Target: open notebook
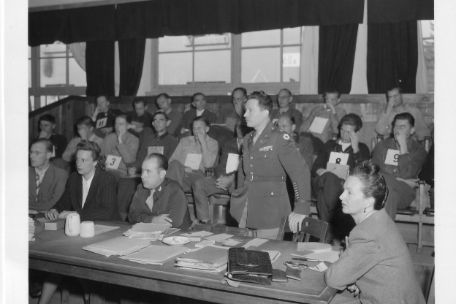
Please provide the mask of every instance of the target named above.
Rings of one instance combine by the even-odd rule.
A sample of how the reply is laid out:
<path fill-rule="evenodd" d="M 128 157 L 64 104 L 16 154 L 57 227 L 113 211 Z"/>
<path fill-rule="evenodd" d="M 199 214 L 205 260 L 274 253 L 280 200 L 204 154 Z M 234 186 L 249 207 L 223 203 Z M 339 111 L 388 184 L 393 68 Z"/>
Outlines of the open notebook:
<path fill-rule="evenodd" d="M 139 239 L 124 237 L 117 237 L 108 240 L 88 245 L 82 248 L 82 249 L 103 255 L 108 257 L 112 255 L 126 255 L 134 252 L 146 247 L 150 244 L 150 241 L 146 239 Z"/>

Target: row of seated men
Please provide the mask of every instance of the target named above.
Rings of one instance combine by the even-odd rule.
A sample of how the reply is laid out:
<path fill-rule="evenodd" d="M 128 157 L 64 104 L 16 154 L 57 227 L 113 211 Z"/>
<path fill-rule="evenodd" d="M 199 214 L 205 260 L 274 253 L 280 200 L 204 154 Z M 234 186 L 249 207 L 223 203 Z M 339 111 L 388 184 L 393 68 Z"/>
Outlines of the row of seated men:
<path fill-rule="evenodd" d="M 137 101 L 133 104 L 135 111 L 127 115 L 110 109 L 109 101 L 103 96 L 97 98 L 97 107 L 92 118 L 83 116 L 77 123 L 78 136 L 74 138 L 63 148 L 65 140 L 61 135 L 54 134 L 55 122 L 49 115 L 40 118 L 40 138 L 31 145 L 30 158 L 30 209 L 49 211 L 50 218 L 56 218 L 61 211 L 77 210 L 83 219 L 102 220 L 123 219 L 127 218 L 133 223 L 142 221 L 167 222 L 176 227 L 186 228 L 189 224 L 187 201 L 183 192 L 193 193 L 196 210 L 196 218 L 203 223 L 210 220 L 208 198 L 215 193 L 230 194 L 236 187 L 236 167 L 232 165 L 237 155 L 242 154 L 239 139 L 251 131 L 243 118 L 244 105 L 248 97 L 245 89 L 237 88 L 232 92 L 233 112 L 226 116 L 225 126 L 210 124 L 216 120 L 215 114 L 206 110 L 205 95 L 198 93 L 192 96 L 193 109 L 180 116 L 171 106 L 171 99 L 166 93 L 157 96 L 157 104 L 160 110 L 152 115 L 147 112 L 145 102 Z M 430 134 L 418 109 L 404 104 L 398 87 L 387 92 L 387 105 L 375 128 L 379 134 L 389 134 L 387 138 L 377 144 L 371 154 L 367 145 L 359 141 L 359 132 L 362 127 L 361 117 L 352 113 L 346 114 L 340 105 L 340 93 L 328 91 L 324 96 L 324 103 L 313 110 L 307 119 L 303 120 L 301 112 L 291 107 L 292 96 L 289 90 L 283 88 L 278 94 L 279 109 L 269 113 L 278 128 L 292 136 L 313 178 L 305 183 L 311 183 L 320 218 L 331 223 L 331 238 L 339 239 L 348 234 L 354 224 L 351 218 L 342 214 L 339 197 L 342 192 L 342 184 L 348 170 L 363 161 L 372 158 L 387 180 L 389 192 L 386 208 L 393 219 L 397 210 L 407 207 L 414 199 L 418 176 L 428 154 L 418 141 Z M 49 160 L 60 157 L 70 163 L 75 161 L 75 170 L 67 180 L 67 172 L 53 165 Z M 324 122 L 319 133 L 311 127 L 316 119 Z M 141 183 L 132 178 L 141 171 Z M 290 198 L 293 191 L 290 184 Z"/>

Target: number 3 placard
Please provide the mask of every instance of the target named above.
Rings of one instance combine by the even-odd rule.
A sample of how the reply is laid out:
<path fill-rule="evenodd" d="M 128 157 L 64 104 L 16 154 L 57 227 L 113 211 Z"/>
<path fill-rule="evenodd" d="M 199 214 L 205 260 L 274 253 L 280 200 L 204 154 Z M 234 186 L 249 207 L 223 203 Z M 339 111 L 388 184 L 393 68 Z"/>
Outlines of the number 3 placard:
<path fill-rule="evenodd" d="M 399 157 L 400 153 L 399 150 L 389 149 L 388 149 L 385 161 L 386 166 L 387 165 L 392 165 L 397 166 L 398 164 Z"/>
<path fill-rule="evenodd" d="M 122 158 L 119 156 L 111 155 L 107 155 L 106 164 L 105 162 L 106 168 L 110 169 L 117 170 L 120 164 Z"/>

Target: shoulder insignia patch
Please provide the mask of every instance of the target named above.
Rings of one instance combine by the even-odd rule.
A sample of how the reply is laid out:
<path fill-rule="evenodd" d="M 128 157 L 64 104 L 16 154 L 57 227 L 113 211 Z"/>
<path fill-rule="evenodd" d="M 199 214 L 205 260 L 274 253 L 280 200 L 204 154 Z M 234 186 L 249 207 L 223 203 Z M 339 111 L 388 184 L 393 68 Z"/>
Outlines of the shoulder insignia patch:
<path fill-rule="evenodd" d="M 283 139 L 286 140 L 290 140 L 290 136 L 287 134 L 283 134 Z"/>

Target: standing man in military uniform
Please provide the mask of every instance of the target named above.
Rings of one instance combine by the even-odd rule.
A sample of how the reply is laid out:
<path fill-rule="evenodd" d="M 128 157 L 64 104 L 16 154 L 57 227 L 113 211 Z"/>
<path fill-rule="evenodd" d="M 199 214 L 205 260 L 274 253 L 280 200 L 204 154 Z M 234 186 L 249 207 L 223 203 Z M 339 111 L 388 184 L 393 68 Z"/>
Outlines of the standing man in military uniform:
<path fill-rule="evenodd" d="M 242 161 L 239 167 L 239 176 L 238 187 L 232 194 L 230 211 L 232 215 L 238 222 L 240 227 L 255 230 L 258 237 L 275 239 L 279 232 L 281 223 L 288 217 L 290 228 L 294 233 L 299 229 L 302 221 L 310 213 L 310 173 L 308 167 L 302 158 L 294 142 L 289 135 L 276 129 L 270 119 L 272 107 L 272 100 L 263 92 L 254 92 L 248 98 L 246 105 L 246 111 L 244 115 L 248 126 L 255 130 L 244 137 L 242 145 Z M 292 213 L 286 185 L 286 174 L 291 178 L 295 194 L 295 207 Z"/>

